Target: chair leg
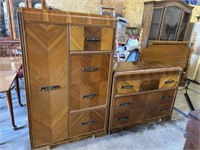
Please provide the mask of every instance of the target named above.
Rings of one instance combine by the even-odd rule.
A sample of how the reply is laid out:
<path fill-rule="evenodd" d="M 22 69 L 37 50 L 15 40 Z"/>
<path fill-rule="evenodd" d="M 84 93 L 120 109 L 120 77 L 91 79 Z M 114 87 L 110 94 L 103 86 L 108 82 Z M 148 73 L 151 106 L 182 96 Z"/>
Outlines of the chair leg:
<path fill-rule="evenodd" d="M 17 130 L 17 126 L 15 124 L 14 115 L 13 111 L 13 107 L 11 97 L 11 91 L 10 90 L 6 92 L 7 102 L 8 108 L 10 112 L 11 122 L 14 130 Z"/>
<path fill-rule="evenodd" d="M 15 79 L 15 81 L 16 91 L 18 99 L 18 102 L 21 107 L 25 106 L 21 103 L 20 89 L 19 86 L 19 81 L 17 76 Z"/>

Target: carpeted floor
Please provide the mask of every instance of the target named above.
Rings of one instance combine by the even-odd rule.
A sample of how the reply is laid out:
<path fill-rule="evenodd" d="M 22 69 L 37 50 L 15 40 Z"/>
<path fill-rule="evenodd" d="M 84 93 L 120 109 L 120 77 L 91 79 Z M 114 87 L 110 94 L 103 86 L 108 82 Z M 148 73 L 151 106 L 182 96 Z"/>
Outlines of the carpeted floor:
<path fill-rule="evenodd" d="M 187 118 L 175 111 L 173 111 L 172 120 L 163 122 L 156 122 L 148 124 L 133 127 L 127 130 L 121 132 L 108 135 L 98 138 L 93 139 L 92 137 L 76 142 L 64 144 L 57 146 L 51 148 L 54 150 L 141 150 L 145 149 L 162 150 L 182 150 L 185 142 L 184 133 L 185 127 L 187 122 Z M 18 104 L 16 94 L 14 90 L 12 92 L 14 112 L 15 116 L 16 124 L 19 128 L 19 130 L 14 131 L 11 126 L 10 121 L 9 113 L 7 109 L 7 106 L 5 98 L 5 94 L 0 93 L 0 150 L 28 150 L 30 149 L 28 129 L 27 112 L 26 107 L 20 107 Z M 200 109 L 200 105 L 199 101 L 200 97 L 200 86 L 192 84 L 190 86 L 189 94 L 196 109 Z M 175 106 L 187 114 L 189 111 L 184 95 L 185 89 L 179 89 L 176 100 Z M 20 84 L 22 88 L 21 90 L 22 102 L 26 104 L 24 88 L 23 81 L 21 79 Z"/>

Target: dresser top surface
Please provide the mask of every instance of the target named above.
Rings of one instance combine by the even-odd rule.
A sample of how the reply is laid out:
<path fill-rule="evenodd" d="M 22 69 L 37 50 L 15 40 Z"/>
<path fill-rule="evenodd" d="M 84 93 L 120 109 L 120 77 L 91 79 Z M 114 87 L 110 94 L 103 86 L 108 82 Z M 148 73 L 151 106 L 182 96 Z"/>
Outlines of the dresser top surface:
<path fill-rule="evenodd" d="M 102 15 L 85 13 L 74 12 L 70 12 L 54 10 L 41 9 L 25 8 L 20 8 L 19 7 L 18 12 L 20 15 L 23 14 L 23 17 L 22 17 L 24 21 L 44 22 L 59 24 L 71 24 L 69 23 L 92 25 L 98 25 L 111 26 L 115 27 L 116 19 L 114 18 L 115 17 Z"/>
<path fill-rule="evenodd" d="M 179 67 L 175 67 L 171 65 L 167 64 L 163 64 L 154 62 L 153 64 L 153 62 L 149 63 L 142 61 L 141 61 L 137 63 L 131 62 L 121 62 L 115 63 L 114 68 L 113 67 L 114 71 L 114 72 L 118 72 L 133 71 L 137 71 L 141 70 L 139 71 L 146 70 L 159 70 L 157 71 L 164 70 L 162 71 L 171 69 L 174 70 L 183 70 Z"/>

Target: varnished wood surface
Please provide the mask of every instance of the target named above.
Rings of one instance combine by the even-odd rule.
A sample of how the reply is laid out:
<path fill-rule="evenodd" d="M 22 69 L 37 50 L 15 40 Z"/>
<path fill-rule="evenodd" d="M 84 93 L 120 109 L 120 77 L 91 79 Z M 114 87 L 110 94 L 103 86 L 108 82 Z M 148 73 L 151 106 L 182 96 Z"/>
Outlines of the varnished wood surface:
<path fill-rule="evenodd" d="M 200 147 L 200 127 L 199 129 L 200 125 L 200 111 L 198 110 L 194 110 L 196 111 L 190 111 L 189 114 L 189 119 L 187 123 L 187 125 L 185 131 L 184 137 L 186 138 L 186 143 L 185 141 L 184 149 L 199 149 Z"/>
<path fill-rule="evenodd" d="M 10 90 L 8 89 L 10 89 L 12 84 L 14 81 L 17 74 L 17 72 L 15 71 L 0 71 L 0 84 L 1 82 L 0 87 L 0 92 L 5 92 Z"/>
<path fill-rule="evenodd" d="M 142 50 L 141 59 L 142 61 L 150 63 L 157 63 L 163 65 L 165 64 L 170 65 L 176 67 L 180 67 L 185 71 L 187 70 L 187 66 L 190 52 L 191 52 L 191 50 L 188 45 L 187 43 L 178 42 L 174 42 L 174 44 L 170 44 L 173 42 L 159 42 L 161 43 L 156 42 L 155 44 L 151 45 L 149 45 L 149 47 Z"/>
<path fill-rule="evenodd" d="M 101 110 L 97 110 L 80 113 L 76 113 L 70 114 L 69 123 L 69 125 L 70 137 L 83 135 L 84 134 L 92 133 L 94 132 L 101 131 L 105 130 L 105 109 Z"/>
<path fill-rule="evenodd" d="M 20 57 L 0 57 L 0 71 L 15 71 L 17 72 L 21 66 L 22 64 L 22 58 Z"/>
<path fill-rule="evenodd" d="M 40 9 L 22 8 L 19 8 L 18 11 L 19 13 L 23 13 L 25 22 L 26 21 L 45 22 L 57 24 L 82 24 L 102 26 L 109 26 L 114 27 L 115 25 L 115 18 L 110 16 L 106 16 L 91 14 L 82 13 L 72 12 L 58 11 L 54 10 Z"/>
<path fill-rule="evenodd" d="M 70 50 L 89 51 L 96 51 L 100 50 L 105 51 L 111 51 L 112 49 L 113 43 L 113 39 L 114 29 L 112 28 L 92 27 L 88 26 L 71 26 L 70 29 Z M 88 39 L 96 39 L 96 41 L 90 40 L 85 40 Z"/>
<path fill-rule="evenodd" d="M 46 144 L 66 139 L 68 136 L 68 106 L 66 100 L 68 96 L 67 65 L 68 67 L 67 46 L 67 27 L 59 25 L 48 25 L 40 23 L 25 23 L 26 41 L 26 46 L 25 56 L 27 60 L 25 70 L 25 79 L 28 84 L 28 89 L 31 95 L 27 95 L 28 107 L 30 114 L 29 122 L 31 125 L 31 134 L 33 137 L 32 146 L 37 147 Z M 54 90 L 44 91 L 41 90 L 42 87 L 51 86 L 57 86 L 58 84 L 59 88 Z"/>
<path fill-rule="evenodd" d="M 71 83 L 70 98 L 70 110 L 76 110 L 86 108 L 103 105 L 106 105 L 107 101 L 108 81 L 109 68 L 110 60 L 110 54 L 90 54 L 86 55 L 71 55 L 70 60 L 71 64 L 70 69 L 70 79 Z M 83 69 L 88 69 L 93 68 L 97 69 L 93 71 L 88 71 Z M 90 94 L 94 94 L 96 95 L 91 98 L 87 98 L 87 95 L 92 95 Z"/>

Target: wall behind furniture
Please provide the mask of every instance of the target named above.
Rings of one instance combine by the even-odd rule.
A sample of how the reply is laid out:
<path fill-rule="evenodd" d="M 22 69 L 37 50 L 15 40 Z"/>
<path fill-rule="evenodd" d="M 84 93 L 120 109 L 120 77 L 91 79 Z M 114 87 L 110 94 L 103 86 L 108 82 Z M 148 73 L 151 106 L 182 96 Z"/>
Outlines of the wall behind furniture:
<path fill-rule="evenodd" d="M 47 7 L 48 6 L 53 6 L 51 7 L 56 8 L 60 10 L 76 12 L 90 13 L 97 14 L 98 12 L 98 7 L 100 4 L 100 0 L 46 0 Z"/>
<path fill-rule="evenodd" d="M 97 14 L 98 12 L 98 8 L 102 1 L 103 0 L 46 0 L 47 6 L 52 6 L 61 10 L 77 12 L 92 13 Z M 142 18 L 144 3 L 146 1 L 152 1 L 150 0 L 124 0 L 124 12 L 123 12 L 125 19 L 126 17 L 129 21 L 129 26 L 134 27 L 141 27 Z M 197 20 L 196 16 L 199 16 L 200 14 L 200 6 L 195 6 L 195 8 L 193 10 L 191 21 L 192 22 L 197 22 Z M 160 0 L 156 0 L 158 1 Z M 121 0 L 120 1 L 121 3 Z"/>

